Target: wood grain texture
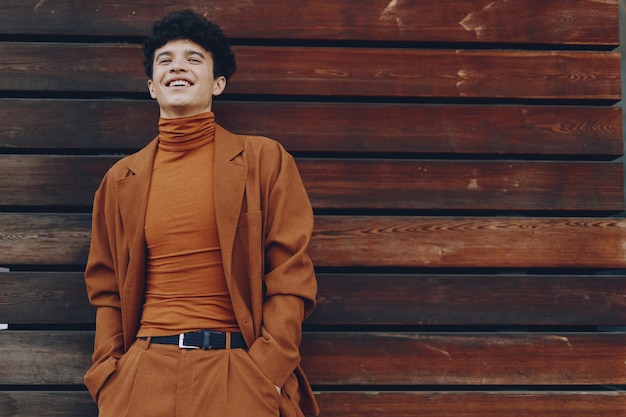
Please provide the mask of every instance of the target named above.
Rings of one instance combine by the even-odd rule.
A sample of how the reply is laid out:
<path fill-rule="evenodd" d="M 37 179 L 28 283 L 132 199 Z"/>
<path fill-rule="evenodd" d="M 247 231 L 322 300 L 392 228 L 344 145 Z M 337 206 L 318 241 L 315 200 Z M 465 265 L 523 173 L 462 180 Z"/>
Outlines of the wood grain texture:
<path fill-rule="evenodd" d="M 626 406 L 626 397 L 623 392 L 603 392 L 583 391 L 561 392 L 538 391 L 530 392 L 446 392 L 436 391 L 414 392 L 345 391 L 341 392 L 319 391 L 315 395 L 322 410 L 320 417 L 342 416 L 347 417 L 377 417 L 383 413 L 397 417 L 499 417 L 503 416 L 524 417 L 600 417 L 620 414 Z M 0 391 L 0 412 L 7 417 L 32 417 L 46 414 L 50 410 L 55 410 L 54 416 L 63 417 L 96 417 L 97 413 L 96 407 L 87 392 L 63 391 Z"/>
<path fill-rule="evenodd" d="M 93 201 L 94 195 L 106 171 L 117 161 L 119 157 L 78 156 L 64 155 L 37 156 L 31 155 L 0 155 L 0 193 L 2 197 L 0 205 L 37 206 L 83 206 L 90 207 Z"/>
<path fill-rule="evenodd" d="M 301 350 L 303 368 L 314 385 L 455 385 L 459 384 L 510 385 L 577 385 L 596 384 L 617 385 L 626 383 L 623 347 L 626 342 L 626 334 L 620 333 L 437 333 L 309 332 L 304 334 Z M 0 351 L 4 364 L 0 369 L 0 379 L 4 384 L 29 385 L 82 384 L 82 376 L 91 361 L 93 333 L 78 331 L 61 333 L 53 331 L 4 331 L 0 340 Z"/>
<path fill-rule="evenodd" d="M 328 103 L 252 102 L 219 101 L 215 103 L 216 121 L 236 133 L 268 136 L 279 140 L 290 152 L 358 153 L 450 154 L 507 155 L 584 155 L 588 158 L 615 157 L 623 154 L 622 131 L 622 109 L 618 107 L 451 105 Z M 0 127 L 0 148 L 39 151 L 50 149 L 74 151 L 136 150 L 142 147 L 157 134 L 158 107 L 153 101 L 135 100 L 0 99 L 0 116 L 5 121 Z"/>
<path fill-rule="evenodd" d="M 590 107 L 467 105 L 428 105 L 381 103 L 364 104 L 352 103 L 254 103 L 217 101 L 215 107 L 217 120 L 233 131 L 275 137 L 292 152 L 402 153 L 410 156 L 416 154 L 559 155 L 615 156 L 623 153 L 621 111 L 620 107 Z"/>
<path fill-rule="evenodd" d="M 98 414 L 96 405 L 87 392 L 75 391 L 0 391 L 0 414 L 4 417 L 31 417 L 42 416 L 65 417 L 97 417 Z"/>
<path fill-rule="evenodd" d="M 326 325 L 335 326 L 358 325 L 363 326 L 406 325 L 523 326 L 623 326 L 626 321 L 626 275 L 570 275 L 470 274 L 377 274 L 372 272 L 360 274 L 317 274 L 319 289 L 316 309 L 305 324 L 315 326 Z M 3 322 L 14 324 L 43 324 L 94 323 L 95 311 L 88 303 L 82 272 L 12 272 L 0 274 L 0 316 Z"/>
<path fill-rule="evenodd" d="M 221 25 L 233 42 L 239 69 L 214 107 L 219 123 L 235 132 L 274 137 L 295 155 L 316 211 L 316 225 L 309 252 L 319 272 L 318 307 L 304 325 L 303 366 L 315 389 L 324 416 L 463 417 L 600 417 L 624 415 L 626 370 L 624 354 L 626 313 L 626 232 L 623 160 L 622 93 L 619 0 L 443 0 L 432 2 L 405 0 L 190 0 L 182 3 L 163 0 L 77 2 L 73 0 L 7 0 L 0 2 L 0 192 L 0 266 L 22 271 L 0 273 L 0 323 L 11 323 L 0 335 L 0 417 L 96 416 L 96 409 L 83 385 L 83 375 L 92 359 L 94 310 L 87 301 L 82 271 L 87 258 L 91 228 L 89 211 L 94 191 L 107 168 L 125 154 L 141 148 L 156 135 L 158 106 L 148 98 L 140 44 L 153 22 L 175 8 L 194 7 Z"/>
<path fill-rule="evenodd" d="M 316 397 L 322 411 L 320 417 L 340 416 L 345 417 L 378 417 L 383 413 L 397 417 L 500 417 L 505 416 L 522 417 L 600 417 L 619 415 L 626 406 L 626 397 L 623 392 L 596 392 L 590 391 L 552 392 L 548 391 L 520 392 L 458 392 L 427 391 L 418 392 L 342 391 L 344 392 L 318 391 Z M 54 410 L 54 416 L 63 417 L 96 417 L 97 413 L 96 407 L 88 393 L 71 391 L 0 391 L 0 411 L 2 416 L 11 417 L 29 417 L 47 415 L 49 410 Z"/>
<path fill-rule="evenodd" d="M 419 385 L 426 384 L 446 385 L 469 384 L 501 385 L 592 384 L 620 384 L 626 381 L 626 367 L 624 363 L 623 344 L 626 340 L 626 334 L 592 334 L 572 333 L 568 334 L 518 333 L 349 333 L 305 333 L 301 350 L 303 367 L 313 383 L 322 385 L 365 384 Z"/>
<path fill-rule="evenodd" d="M 374 49 L 249 47 L 235 50 L 242 68 L 232 80 L 230 92 L 240 94 L 282 94 L 286 95 L 309 94 L 325 96 L 369 96 L 452 98 L 598 99 L 615 100 L 621 99 L 620 64 L 619 54 L 614 52 L 536 51 L 457 50 L 453 51 L 400 49 Z"/>
<path fill-rule="evenodd" d="M 237 102 L 217 100 L 215 105 L 216 121 L 236 133 L 266 136 L 278 139 L 290 152 L 359 153 L 375 154 L 379 153 L 481 155 L 572 155 L 592 157 L 615 157 L 623 154 L 622 112 L 621 107 L 557 106 L 434 105 L 379 103 L 361 103 Z M 4 122 L 0 127 L 0 148 L 37 151 L 41 149 L 64 150 L 135 150 L 142 147 L 157 134 L 158 107 L 153 101 L 141 100 L 16 99 L 0 99 L 0 116 Z"/>
<path fill-rule="evenodd" d="M 0 294 L 0 316 L 4 323 L 17 324 L 26 324 L 30 323 L 43 324 L 95 323 L 95 309 L 88 304 L 83 272 L 10 272 L 8 273 L 0 273 L 0 286 L 4 289 Z"/>
<path fill-rule="evenodd" d="M 0 367 L 0 381 L 5 385 L 83 385 L 83 374 L 91 364 L 91 355 L 93 351 L 93 333 L 80 331 L 67 332 L 49 331 L 14 331 L 8 330 L 3 332 L 0 338 L 0 355 L 3 359 L 4 366 Z"/>
<path fill-rule="evenodd" d="M 623 251 L 626 234 L 626 221 L 618 218 L 543 218 L 501 217 L 488 218 L 470 217 L 366 216 L 316 216 L 316 225 L 308 251 L 317 267 L 407 267 L 546 268 L 626 268 L 626 260 Z M 91 227 L 89 214 L 0 213 L 0 265 L 39 264 L 83 265 L 86 261 Z"/>
<path fill-rule="evenodd" d="M 315 209 L 391 209 L 537 211 L 619 211 L 624 209 L 623 165 L 618 163 L 574 162 L 551 162 L 449 161 L 370 159 L 321 159 L 305 158 L 297 161 L 300 172 Z M 0 206 L 91 206 L 94 194 L 104 174 L 120 157 L 114 156 L 0 155 Z"/>
<path fill-rule="evenodd" d="M 158 121 L 159 113 L 158 106 L 155 101 L 124 100 L 43 99 L 0 99 L 0 116 L 5 121 L 0 128 L 0 148 L 11 150 L 29 150 L 36 152 L 42 149 L 64 151 L 77 150 L 85 153 L 96 150 L 140 149 L 158 134 Z"/>
<path fill-rule="evenodd" d="M 305 185 L 315 208 L 356 209 L 507 210 L 624 210 L 623 174 L 623 164 L 600 164 L 561 162 L 434 161 L 380 160 L 334 160 L 324 161 L 305 159 L 297 162 Z"/>
<path fill-rule="evenodd" d="M 600 100 L 617 100 L 621 99 L 620 54 L 616 52 L 483 50 L 434 50 L 369 48 L 240 46 L 234 48 L 239 69 L 230 81 L 227 93 L 237 94 L 331 96 L 451 98 L 587 99 Z M 143 72 L 141 50 L 135 45 L 34 43 L 0 42 L 0 55 L 9 57 L 0 69 L 0 91 L 47 91 L 119 93 L 147 93 L 146 76 Z"/>
<path fill-rule="evenodd" d="M 537 0 L 480 2 L 469 0 L 440 0 L 436 2 L 424 2 L 377 0 L 303 0 L 296 2 L 285 0 L 215 0 L 209 3 L 199 0 L 187 0 L 184 5 L 162 0 L 137 0 L 128 3 L 108 0 L 77 6 L 70 0 L 41 1 L 35 0 L 5 0 L 0 5 L 0 33 L 23 34 L 114 36 L 146 36 L 150 31 L 151 24 L 169 11 L 186 7 L 194 8 L 219 24 L 230 38 L 366 40 L 382 41 L 512 43 L 615 45 L 619 42 L 618 25 L 618 0 Z"/>
<path fill-rule="evenodd" d="M 606 325 L 623 326 L 626 322 L 626 277 L 618 275 L 530 275 L 508 274 L 378 274 L 371 272 L 359 274 L 318 274 L 319 289 L 317 307 L 306 323 L 313 325 L 459 325 L 474 326 L 489 325 L 506 327 L 512 325 L 525 326 L 529 325 L 562 326 Z"/>
<path fill-rule="evenodd" d="M 626 396 L 622 392 L 536 392 L 379 392 L 321 392 L 316 395 L 322 411 L 319 417 L 353 417 L 389 415 L 397 417 L 561 417 L 566 415 L 570 417 L 605 417 L 611 415 L 620 415 L 626 406 Z"/>
<path fill-rule="evenodd" d="M 314 262 L 320 265 L 342 267 L 348 266 L 377 267 L 401 266 L 406 267 L 487 267 L 534 268 L 623 268 L 626 264 L 623 248 L 626 237 L 626 220 L 615 218 L 509 218 L 503 217 L 487 218 L 465 217 L 392 217 L 356 216 L 346 217 L 318 216 L 310 250 Z"/>
<path fill-rule="evenodd" d="M 86 214 L 62 213 L 58 214 L 36 213 L 0 213 L 0 265 L 23 264 L 59 265 L 66 264 L 84 265 L 86 263 L 91 233 L 91 216 Z"/>

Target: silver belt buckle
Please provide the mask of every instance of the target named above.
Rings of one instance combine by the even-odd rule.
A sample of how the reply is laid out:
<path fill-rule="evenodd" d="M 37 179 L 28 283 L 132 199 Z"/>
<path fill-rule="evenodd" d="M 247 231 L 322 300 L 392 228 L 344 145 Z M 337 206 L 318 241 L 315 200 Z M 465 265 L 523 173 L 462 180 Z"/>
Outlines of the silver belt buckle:
<path fill-rule="evenodd" d="M 195 346 L 188 346 L 184 344 L 184 342 L 185 334 L 179 334 L 179 340 L 178 347 L 182 349 L 198 349 L 201 347 Z"/>

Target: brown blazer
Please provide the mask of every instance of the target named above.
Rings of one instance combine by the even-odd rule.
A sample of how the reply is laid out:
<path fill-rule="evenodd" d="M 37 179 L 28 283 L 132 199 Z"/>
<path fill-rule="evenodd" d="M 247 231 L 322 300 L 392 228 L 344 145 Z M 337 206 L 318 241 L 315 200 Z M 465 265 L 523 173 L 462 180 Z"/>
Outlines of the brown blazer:
<path fill-rule="evenodd" d="M 293 159 L 279 143 L 267 138 L 235 135 L 216 125 L 214 162 L 215 184 L 215 211 L 226 279 L 238 323 L 249 348 L 249 355 L 267 377 L 283 390 L 281 405 L 281 416 L 300 416 L 304 413 L 317 415 L 319 410 L 309 384 L 300 367 L 300 347 L 302 322 L 314 309 L 317 286 L 312 263 L 305 252 L 314 226 L 310 202 Z M 134 341 L 139 325 L 145 290 L 146 245 L 144 235 L 145 215 L 153 162 L 158 142 L 155 138 L 142 150 L 119 161 L 108 171 L 95 195 L 92 224 L 92 239 L 85 275 L 89 300 L 96 308 L 96 332 L 92 366 L 85 375 L 85 383 L 95 401 L 101 387 L 116 368 L 117 361 Z"/>

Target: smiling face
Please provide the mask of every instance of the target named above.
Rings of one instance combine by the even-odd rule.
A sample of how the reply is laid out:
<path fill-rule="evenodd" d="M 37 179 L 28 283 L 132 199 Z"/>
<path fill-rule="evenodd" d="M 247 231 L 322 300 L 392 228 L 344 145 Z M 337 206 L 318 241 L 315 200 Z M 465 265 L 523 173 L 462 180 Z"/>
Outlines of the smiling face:
<path fill-rule="evenodd" d="M 226 79 L 222 76 L 215 78 L 213 72 L 213 60 L 210 52 L 206 51 L 203 47 L 189 40 L 172 40 L 156 50 L 154 54 L 152 79 L 148 80 L 148 86 L 151 97 L 157 100 L 160 108 L 160 115 L 164 118 L 173 118 L 190 116 L 205 112 L 211 111 L 213 97 L 222 93 L 226 85 Z"/>

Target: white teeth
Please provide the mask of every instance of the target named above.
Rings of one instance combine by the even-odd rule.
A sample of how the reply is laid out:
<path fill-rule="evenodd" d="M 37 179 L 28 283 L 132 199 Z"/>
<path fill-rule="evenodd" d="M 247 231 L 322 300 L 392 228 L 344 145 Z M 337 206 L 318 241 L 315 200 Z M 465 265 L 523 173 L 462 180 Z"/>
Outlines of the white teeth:
<path fill-rule="evenodd" d="M 187 81 L 183 80 L 175 80 L 171 82 L 170 82 L 169 86 L 174 87 L 181 87 L 188 86 L 191 84 Z"/>

